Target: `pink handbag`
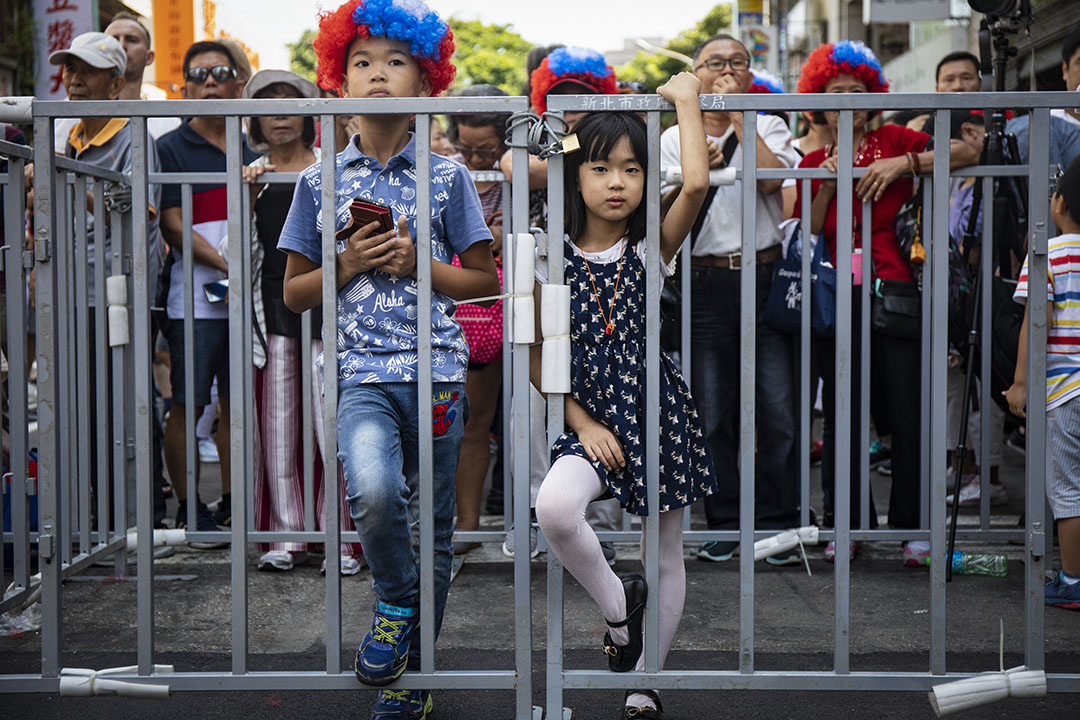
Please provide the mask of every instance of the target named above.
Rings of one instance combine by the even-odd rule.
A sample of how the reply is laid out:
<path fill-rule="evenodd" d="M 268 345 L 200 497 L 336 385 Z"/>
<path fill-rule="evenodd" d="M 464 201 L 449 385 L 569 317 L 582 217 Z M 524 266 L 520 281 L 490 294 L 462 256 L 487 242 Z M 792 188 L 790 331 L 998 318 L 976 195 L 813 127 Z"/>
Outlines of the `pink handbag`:
<path fill-rule="evenodd" d="M 454 315 L 455 320 L 461 325 L 469 348 L 469 363 L 486 364 L 501 360 L 503 337 L 503 301 L 499 300 L 489 307 L 482 307 L 477 305 L 463 304 L 458 306 Z M 501 288 L 503 277 L 503 270 L 500 259 L 496 258 L 496 265 Z M 460 268 L 460 260 L 456 255 L 451 264 Z"/>

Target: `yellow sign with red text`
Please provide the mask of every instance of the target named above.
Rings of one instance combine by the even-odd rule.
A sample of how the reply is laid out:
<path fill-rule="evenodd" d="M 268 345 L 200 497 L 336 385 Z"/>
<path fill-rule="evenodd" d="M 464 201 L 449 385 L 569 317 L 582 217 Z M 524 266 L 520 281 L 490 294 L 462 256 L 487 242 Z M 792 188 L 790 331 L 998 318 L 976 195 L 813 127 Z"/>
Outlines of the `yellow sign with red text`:
<path fill-rule="evenodd" d="M 195 40 L 195 22 L 193 0 L 153 0 L 153 33 L 156 52 L 156 85 L 166 91 L 168 99 L 177 99 L 181 97 L 180 90 L 184 83 L 183 74 L 183 58 L 186 51 Z"/>

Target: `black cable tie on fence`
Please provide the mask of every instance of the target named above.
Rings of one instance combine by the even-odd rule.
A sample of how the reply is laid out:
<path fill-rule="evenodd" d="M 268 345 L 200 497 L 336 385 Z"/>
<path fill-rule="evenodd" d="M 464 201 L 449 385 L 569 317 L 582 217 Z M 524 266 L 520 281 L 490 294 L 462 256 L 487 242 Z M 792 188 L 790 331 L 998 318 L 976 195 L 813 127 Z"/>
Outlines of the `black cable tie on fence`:
<path fill-rule="evenodd" d="M 540 160 L 545 160 L 554 155 L 564 153 L 562 138 L 569 132 L 569 127 L 561 115 L 545 112 L 541 117 L 532 111 L 514 113 L 507 121 L 507 146 L 513 148 L 524 147 L 531 154 L 537 156 Z M 527 140 L 525 146 L 515 145 L 512 141 L 513 131 L 522 123 L 528 127 Z M 553 122 L 558 124 L 562 128 L 556 128 Z"/>

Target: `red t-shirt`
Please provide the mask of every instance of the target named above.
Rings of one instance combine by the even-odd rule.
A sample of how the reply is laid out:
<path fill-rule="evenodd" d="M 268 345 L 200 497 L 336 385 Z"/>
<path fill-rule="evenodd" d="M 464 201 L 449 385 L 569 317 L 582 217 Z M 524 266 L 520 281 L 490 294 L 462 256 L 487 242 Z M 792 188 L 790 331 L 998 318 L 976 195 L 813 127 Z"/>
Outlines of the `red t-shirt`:
<path fill-rule="evenodd" d="M 895 228 L 896 217 L 901 207 L 913 195 L 913 183 L 911 177 L 902 177 L 891 184 L 878 202 L 873 203 L 871 212 L 872 250 L 874 269 L 877 277 L 888 280 L 912 282 L 913 278 L 908 263 L 903 257 L 896 239 Z M 908 152 L 922 152 L 930 139 L 928 134 L 893 125 L 887 125 L 866 134 L 863 144 L 856 153 L 854 166 L 867 167 L 878 159 L 902 156 Z M 837 234 L 837 198 L 833 197 L 822 230 L 835 265 Z M 853 248 L 861 247 L 862 202 L 853 192 Z M 818 168 L 827 157 L 832 148 L 827 146 L 805 156 L 799 164 L 799 168 Z M 800 217 L 802 182 L 797 182 L 798 197 L 795 206 L 795 217 Z M 822 180 L 811 180 L 812 197 L 818 193 Z"/>

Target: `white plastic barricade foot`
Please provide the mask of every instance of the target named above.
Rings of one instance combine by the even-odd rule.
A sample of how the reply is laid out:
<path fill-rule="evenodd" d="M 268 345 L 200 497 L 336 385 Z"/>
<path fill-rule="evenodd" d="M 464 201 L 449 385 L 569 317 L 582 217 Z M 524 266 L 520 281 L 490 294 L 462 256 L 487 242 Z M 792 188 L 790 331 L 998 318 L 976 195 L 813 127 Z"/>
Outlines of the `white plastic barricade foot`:
<path fill-rule="evenodd" d="M 113 695 L 143 699 L 151 699 L 166 700 L 170 697 L 168 685 L 138 683 L 108 679 L 109 675 L 125 675 L 137 672 L 137 666 L 124 666 L 96 671 L 91 669 L 73 668 L 64 668 L 61 672 L 59 692 L 61 696 L 78 697 L 88 697 L 98 695 Z M 173 672 L 173 665 L 154 665 L 154 674 L 168 674 Z"/>

